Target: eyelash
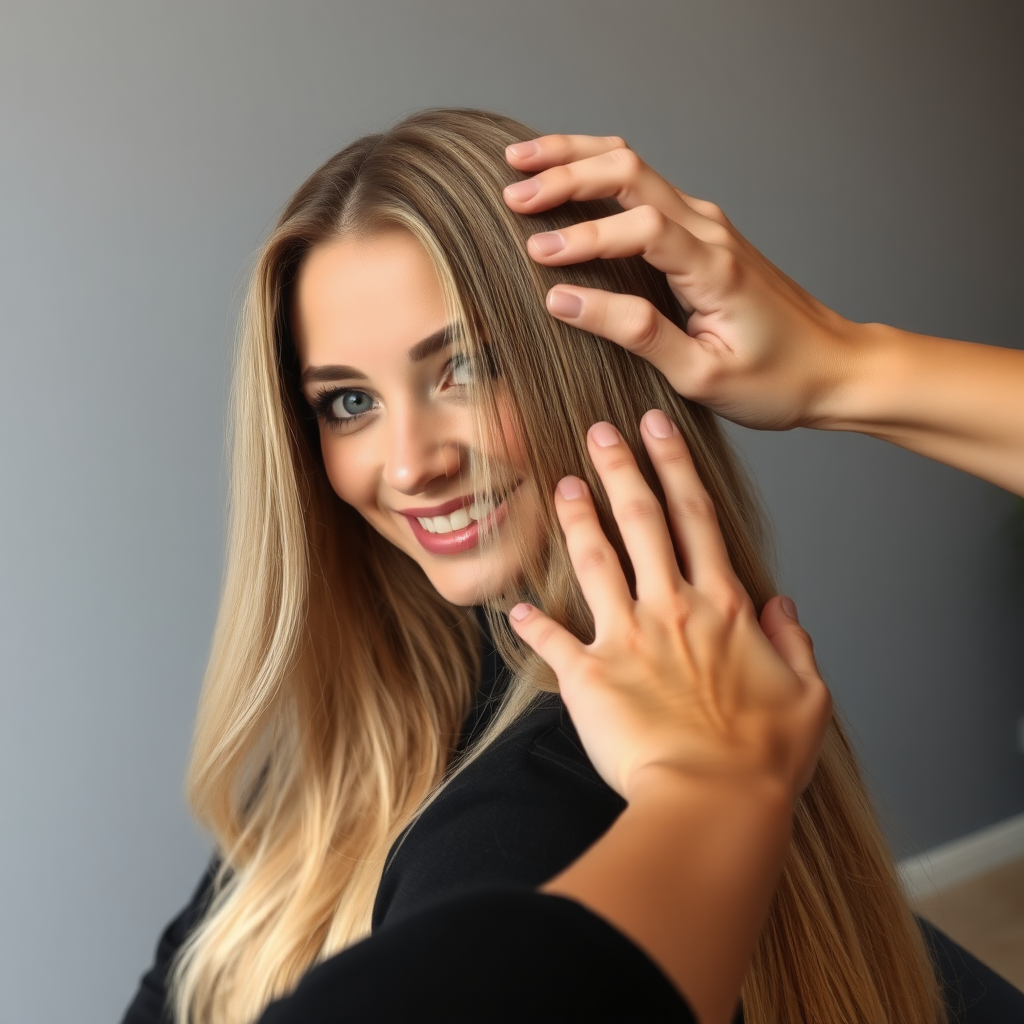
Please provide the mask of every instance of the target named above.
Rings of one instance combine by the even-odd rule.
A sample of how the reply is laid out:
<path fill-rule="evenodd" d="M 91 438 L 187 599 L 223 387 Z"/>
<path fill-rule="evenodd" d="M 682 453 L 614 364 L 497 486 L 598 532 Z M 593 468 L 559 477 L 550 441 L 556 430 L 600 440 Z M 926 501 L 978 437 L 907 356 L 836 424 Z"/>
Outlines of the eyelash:
<path fill-rule="evenodd" d="M 349 416 L 339 417 L 334 415 L 332 408 L 337 399 L 346 394 L 370 394 L 364 390 L 350 387 L 326 388 L 317 391 L 309 403 L 313 413 L 319 419 L 323 419 L 328 428 L 336 431 L 347 432 L 374 409 L 369 410 Z M 442 380 L 446 380 L 452 376 L 455 362 L 464 357 L 454 356 L 445 365 Z M 465 383 L 451 385 L 455 387 L 465 387 Z M 379 407 L 376 402 L 374 408 Z"/>

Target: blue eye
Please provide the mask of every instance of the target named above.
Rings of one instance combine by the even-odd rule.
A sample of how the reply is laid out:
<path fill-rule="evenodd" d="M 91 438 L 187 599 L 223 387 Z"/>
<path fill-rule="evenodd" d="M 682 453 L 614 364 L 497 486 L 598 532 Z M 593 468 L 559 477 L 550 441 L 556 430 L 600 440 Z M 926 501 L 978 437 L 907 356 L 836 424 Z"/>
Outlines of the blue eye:
<path fill-rule="evenodd" d="M 458 386 L 466 386 L 472 383 L 475 378 L 472 361 L 463 355 L 455 355 L 448 362 L 448 377 L 452 384 Z"/>
<path fill-rule="evenodd" d="M 329 410 L 332 418 L 337 420 L 350 419 L 370 411 L 374 406 L 374 399 L 365 392 L 348 390 L 338 393 L 330 402 Z"/>
<path fill-rule="evenodd" d="M 364 391 L 353 389 L 339 389 L 335 388 L 318 392 L 310 402 L 311 407 L 315 415 L 323 420 L 329 428 L 343 430 L 347 429 L 369 412 L 376 408 L 378 404 L 372 396 Z"/>

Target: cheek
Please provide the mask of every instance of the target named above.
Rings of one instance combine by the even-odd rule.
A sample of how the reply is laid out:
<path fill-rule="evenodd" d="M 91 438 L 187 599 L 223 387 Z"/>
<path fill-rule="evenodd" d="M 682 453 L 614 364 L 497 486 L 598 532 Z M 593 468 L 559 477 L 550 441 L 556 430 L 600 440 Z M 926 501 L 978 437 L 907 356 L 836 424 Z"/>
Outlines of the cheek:
<path fill-rule="evenodd" d="M 321 455 L 326 474 L 334 492 L 344 501 L 358 509 L 366 503 L 366 494 L 373 494 L 372 487 L 368 486 L 368 474 L 361 468 L 358 458 L 353 457 L 356 453 L 348 446 L 338 444 L 337 439 L 332 436 L 321 433 Z"/>
<path fill-rule="evenodd" d="M 501 398 L 498 402 L 499 424 L 503 441 L 510 463 L 521 476 L 525 475 L 526 467 L 526 458 L 520 434 L 516 415 L 510 401 L 506 398 Z"/>

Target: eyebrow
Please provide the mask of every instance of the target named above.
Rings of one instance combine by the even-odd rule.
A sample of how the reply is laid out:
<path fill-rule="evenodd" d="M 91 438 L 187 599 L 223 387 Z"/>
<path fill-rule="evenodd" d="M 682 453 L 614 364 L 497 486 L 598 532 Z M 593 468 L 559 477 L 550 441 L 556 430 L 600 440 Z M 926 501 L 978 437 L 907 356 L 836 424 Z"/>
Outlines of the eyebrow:
<path fill-rule="evenodd" d="M 408 351 L 409 360 L 413 363 L 421 362 L 448 346 L 461 335 L 461 327 L 456 324 L 449 324 L 414 344 Z M 310 383 L 347 379 L 364 381 L 369 379 L 366 374 L 353 366 L 340 365 L 309 366 L 300 376 L 300 388 Z"/>

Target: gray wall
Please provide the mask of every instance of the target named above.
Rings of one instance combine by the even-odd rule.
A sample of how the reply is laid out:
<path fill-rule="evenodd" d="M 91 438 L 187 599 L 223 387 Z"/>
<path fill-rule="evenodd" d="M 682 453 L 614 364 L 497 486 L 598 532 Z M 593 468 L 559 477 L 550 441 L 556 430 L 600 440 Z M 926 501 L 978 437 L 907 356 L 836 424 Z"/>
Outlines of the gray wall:
<path fill-rule="evenodd" d="M 814 293 L 850 317 L 1019 346 L 1022 266 L 1021 5 L 1007 3 L 779 2 L 413 0 L 154 2 L 4 0 L 0 9 L 0 484 L 2 488 L 0 785 L 2 789 L 0 1020 L 94 1023 L 118 1018 L 164 922 L 186 898 L 207 854 L 180 796 L 191 721 L 215 611 L 222 557 L 224 400 L 233 314 L 248 258 L 290 190 L 345 141 L 423 105 L 458 104 L 497 108 L 552 130 L 623 134 L 654 165 L 691 192 L 717 199 L 754 243 Z M 860 437 L 738 433 L 778 525 L 784 579 L 815 639 L 839 706 L 850 721 L 898 853 L 911 853 L 1024 810 L 1024 790 L 1012 723 L 1023 712 L 1021 595 L 1011 587 L 1002 527 L 1011 502 L 995 488 Z"/>

